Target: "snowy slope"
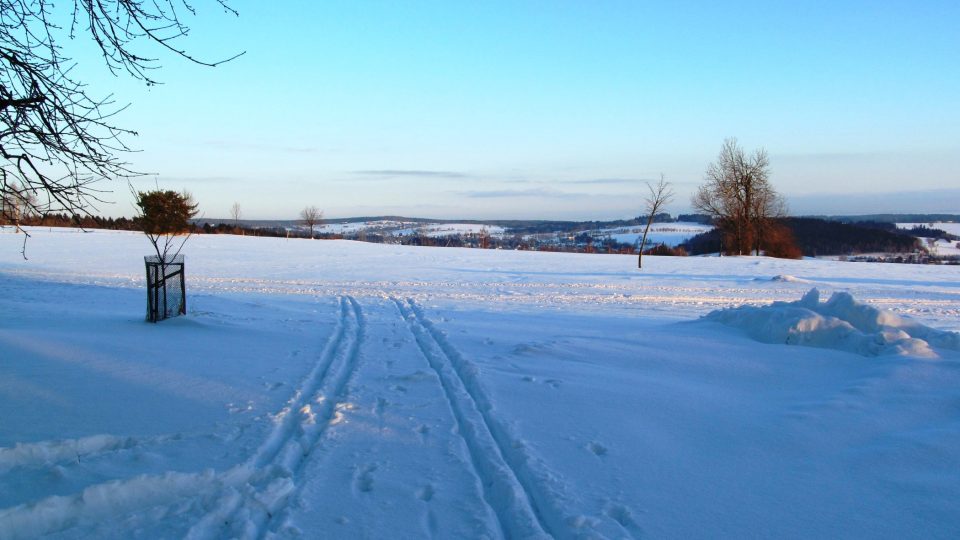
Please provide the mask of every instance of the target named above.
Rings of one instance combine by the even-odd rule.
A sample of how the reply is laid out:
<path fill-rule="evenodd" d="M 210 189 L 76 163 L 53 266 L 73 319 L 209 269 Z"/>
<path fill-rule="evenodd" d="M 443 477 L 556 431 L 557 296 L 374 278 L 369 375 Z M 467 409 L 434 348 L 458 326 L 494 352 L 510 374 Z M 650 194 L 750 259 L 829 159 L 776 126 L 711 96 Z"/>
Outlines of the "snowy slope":
<path fill-rule="evenodd" d="M 19 257 L 20 236 L 0 233 L 0 538 L 65 537 L 308 537 L 373 538 L 474 537 L 955 537 L 960 531 L 960 374 L 954 332 L 960 330 L 960 268 L 744 258 L 647 258 L 641 272 L 631 256 L 514 252 L 224 236 L 196 236 L 186 245 L 190 315 L 154 326 L 143 322 L 142 258 L 148 244 L 136 234 L 38 229 L 28 244 L 28 262 Z M 927 340 L 928 350 L 903 348 L 879 357 L 810 340 L 797 347 L 757 328 L 804 308 L 810 312 L 789 321 L 792 328 L 836 327 L 862 312 Z M 843 309 L 810 302 L 777 309 L 771 302 L 793 303 L 815 286 L 825 295 L 850 294 Z M 745 304 L 758 312 L 725 310 Z"/>
<path fill-rule="evenodd" d="M 647 236 L 647 245 L 654 246 L 662 243 L 672 247 L 676 246 L 699 234 L 712 230 L 713 226 L 696 223 L 684 222 L 673 222 L 671 223 L 652 223 Z M 622 228 L 604 229 L 595 232 L 595 237 L 609 236 L 620 243 L 637 244 L 643 235 L 644 226 Z"/>
<path fill-rule="evenodd" d="M 960 256 L 960 241 L 952 241 L 920 237 L 920 239 L 923 243 L 933 254 L 941 256 Z M 897 226 L 902 229 L 910 229 L 916 226 L 924 226 L 939 229 L 953 235 L 960 236 L 960 223 L 946 222 L 936 222 L 932 223 L 897 223 Z"/>
<path fill-rule="evenodd" d="M 393 231 L 393 236 L 405 236 L 422 234 L 434 238 L 440 238 L 449 236 L 485 233 L 492 236 L 503 236 L 505 232 L 505 228 L 498 226 L 490 226 L 477 224 L 442 223 L 444 224 L 424 224 L 417 226 Z"/>

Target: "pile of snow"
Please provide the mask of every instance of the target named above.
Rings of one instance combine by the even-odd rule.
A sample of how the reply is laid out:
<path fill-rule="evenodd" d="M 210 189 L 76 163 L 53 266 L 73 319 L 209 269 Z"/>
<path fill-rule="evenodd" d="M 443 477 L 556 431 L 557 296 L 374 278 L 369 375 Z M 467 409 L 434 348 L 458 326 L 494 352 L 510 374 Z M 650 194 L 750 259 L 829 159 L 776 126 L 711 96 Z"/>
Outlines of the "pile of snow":
<path fill-rule="evenodd" d="M 821 303 L 819 291 L 814 287 L 797 302 L 777 302 L 763 307 L 747 306 L 717 310 L 704 316 L 703 320 L 719 323 L 744 330 L 752 338 L 765 343 L 781 343 L 833 349 L 857 353 L 865 356 L 904 355 L 928 358 L 939 357 L 933 347 L 960 351 L 960 333 L 937 330 L 887 311 L 859 302 L 847 292 L 835 292 L 828 301 Z"/>
<path fill-rule="evenodd" d="M 785 274 L 781 274 L 769 279 L 773 282 L 793 283 L 797 283 L 808 284 L 812 282 L 805 279 L 790 275 Z"/>
<path fill-rule="evenodd" d="M 84 456 L 133 447 L 138 443 L 134 437 L 120 437 L 108 435 L 96 435 L 88 437 L 58 441 L 44 441 L 36 443 L 17 443 L 13 448 L 6 448 L 0 447 L 0 472 L 5 472 L 16 467 L 21 467 L 53 464 L 65 461 L 78 461 Z"/>

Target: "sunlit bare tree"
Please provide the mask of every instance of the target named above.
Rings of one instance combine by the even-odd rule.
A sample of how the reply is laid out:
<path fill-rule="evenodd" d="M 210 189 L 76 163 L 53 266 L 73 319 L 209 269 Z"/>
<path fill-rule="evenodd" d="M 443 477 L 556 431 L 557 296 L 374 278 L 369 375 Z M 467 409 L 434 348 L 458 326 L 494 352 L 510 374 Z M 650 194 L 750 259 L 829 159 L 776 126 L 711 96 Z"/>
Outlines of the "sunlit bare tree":
<path fill-rule="evenodd" d="M 753 247 L 758 255 L 762 251 L 766 231 L 772 220 L 786 215 L 786 203 L 770 184 L 769 158 L 762 148 L 747 156 L 734 138 L 725 141 L 716 162 L 710 164 L 706 172 L 706 181 L 693 196 L 691 203 L 694 208 L 713 217 L 719 228 L 724 232 L 729 252 L 737 254 L 748 254 Z"/>

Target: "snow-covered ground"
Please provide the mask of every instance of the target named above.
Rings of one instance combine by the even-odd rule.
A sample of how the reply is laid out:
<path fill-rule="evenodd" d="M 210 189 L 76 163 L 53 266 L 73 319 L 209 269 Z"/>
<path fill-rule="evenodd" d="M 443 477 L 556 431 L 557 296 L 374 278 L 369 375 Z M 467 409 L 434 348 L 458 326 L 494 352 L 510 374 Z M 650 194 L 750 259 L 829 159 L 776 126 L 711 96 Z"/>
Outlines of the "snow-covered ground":
<path fill-rule="evenodd" d="M 490 226 L 479 224 L 449 223 L 432 223 L 430 224 L 423 224 L 396 230 L 391 233 L 395 236 L 405 236 L 422 234 L 434 238 L 440 238 L 450 236 L 472 234 L 480 234 L 485 233 L 491 236 L 502 236 L 505 232 L 505 228 L 498 226 Z"/>
<path fill-rule="evenodd" d="M 359 222 L 337 222 L 333 220 L 324 223 L 315 227 L 316 233 L 329 234 L 354 235 L 361 232 L 374 233 L 383 233 L 392 234 L 394 231 L 417 226 L 416 222 L 408 222 L 388 220 L 367 221 Z M 299 226 L 302 231 L 304 226 Z"/>
<path fill-rule="evenodd" d="M 749 257 L 644 257 L 643 271 L 630 256 L 410 247 L 353 242 L 199 235 L 186 244 L 189 315 L 154 325 L 144 322 L 143 256 L 149 249 L 143 236 L 130 233 L 35 229 L 23 261 L 20 235 L 0 233 L 0 538 L 77 537 L 528 538 L 741 538 L 956 538 L 960 532 L 960 267 L 780 260 Z"/>
<path fill-rule="evenodd" d="M 652 223 L 647 238 L 647 246 L 654 246 L 662 243 L 674 247 L 688 240 L 694 236 L 713 229 L 713 226 L 696 223 L 684 222 L 675 222 L 671 223 Z M 604 229 L 593 233 L 597 238 L 608 235 L 619 243 L 636 244 L 643 234 L 644 226 L 622 228 Z"/>
<path fill-rule="evenodd" d="M 943 256 L 960 256 L 960 241 L 949 241 L 941 239 L 935 239 L 921 238 L 924 242 L 924 244 L 932 254 Z"/>
<path fill-rule="evenodd" d="M 953 241 L 920 237 L 926 247 L 934 254 L 942 256 L 960 256 L 960 241 L 955 240 Z M 902 229 L 911 229 L 916 226 L 923 226 L 942 230 L 953 235 L 960 236 L 960 223 L 946 222 L 936 222 L 932 223 L 897 223 L 897 226 Z"/>

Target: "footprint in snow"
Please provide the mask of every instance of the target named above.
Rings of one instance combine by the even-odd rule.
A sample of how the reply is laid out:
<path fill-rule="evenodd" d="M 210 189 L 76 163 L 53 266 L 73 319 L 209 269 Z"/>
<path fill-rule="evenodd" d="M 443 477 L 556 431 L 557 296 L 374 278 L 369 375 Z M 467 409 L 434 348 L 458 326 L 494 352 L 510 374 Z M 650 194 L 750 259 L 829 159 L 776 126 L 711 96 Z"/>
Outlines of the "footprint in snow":
<path fill-rule="evenodd" d="M 434 488 L 432 484 L 428 484 L 418 490 L 417 490 L 416 494 L 419 499 L 425 502 L 431 501 L 433 497 L 435 492 Z"/>
<path fill-rule="evenodd" d="M 378 466 L 375 464 L 370 464 L 360 470 L 354 481 L 355 487 L 359 492 L 368 493 L 373 491 L 374 478 L 373 473 L 377 470 Z"/>
<path fill-rule="evenodd" d="M 592 442 L 588 444 L 588 449 L 594 454 L 598 456 L 604 456 L 608 453 L 608 449 L 603 445 L 597 442 Z"/>
<path fill-rule="evenodd" d="M 520 344 L 515 346 L 512 353 L 519 355 L 525 354 L 529 354 L 537 352 L 537 349 L 535 345 L 524 344 Z"/>
<path fill-rule="evenodd" d="M 640 528 L 629 508 L 621 504 L 614 504 L 609 506 L 608 506 L 605 512 L 607 516 L 613 519 L 628 531 L 635 534 L 639 532 Z"/>

